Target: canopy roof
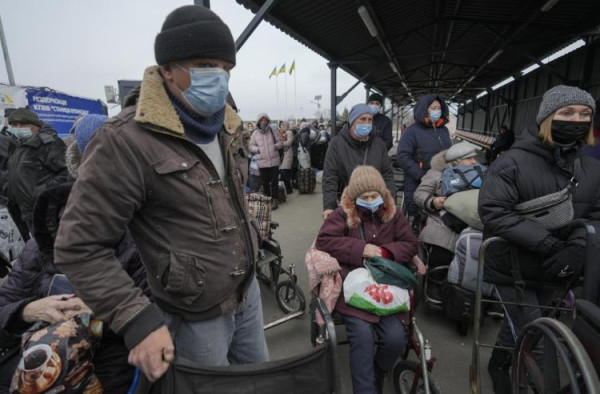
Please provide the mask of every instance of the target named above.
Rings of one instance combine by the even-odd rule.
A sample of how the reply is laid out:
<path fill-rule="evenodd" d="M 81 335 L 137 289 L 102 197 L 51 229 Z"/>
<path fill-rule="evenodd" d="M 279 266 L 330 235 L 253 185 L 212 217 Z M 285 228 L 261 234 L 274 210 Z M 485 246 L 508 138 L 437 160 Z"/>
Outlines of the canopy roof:
<path fill-rule="evenodd" d="M 398 104 L 408 104 L 423 94 L 437 92 L 454 101 L 465 101 L 511 76 L 518 75 L 521 70 L 580 38 L 597 34 L 600 23 L 600 0 L 377 0 L 278 0 L 265 17 L 267 21 L 371 87 L 381 92 Z M 266 0 L 235 0 L 256 14 Z M 364 19 L 372 19 L 370 30 Z"/>

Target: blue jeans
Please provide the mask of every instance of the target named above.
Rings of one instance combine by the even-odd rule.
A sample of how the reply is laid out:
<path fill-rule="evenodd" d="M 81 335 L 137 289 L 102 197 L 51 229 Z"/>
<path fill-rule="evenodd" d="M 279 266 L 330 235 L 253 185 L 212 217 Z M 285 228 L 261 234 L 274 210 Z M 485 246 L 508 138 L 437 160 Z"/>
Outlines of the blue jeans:
<path fill-rule="evenodd" d="M 376 368 L 380 374 L 388 372 L 392 369 L 397 359 L 404 351 L 407 339 L 405 327 L 397 316 L 391 316 L 381 317 L 379 323 L 373 324 L 356 317 L 343 316 L 347 336 L 350 343 L 350 367 L 354 394 L 374 394 L 378 392 L 375 383 Z M 376 347 L 372 330 L 376 331 L 379 342 Z"/>
<path fill-rule="evenodd" d="M 165 319 L 171 330 L 176 329 L 174 335 L 176 355 L 204 365 L 217 366 L 264 362 L 268 361 L 268 351 L 264 334 L 263 323 L 263 317 L 260 291 L 257 280 L 253 278 L 244 301 L 238 305 L 237 309 L 215 318 L 209 320 L 193 322 L 189 321 L 181 321 L 180 316 L 165 313 Z"/>

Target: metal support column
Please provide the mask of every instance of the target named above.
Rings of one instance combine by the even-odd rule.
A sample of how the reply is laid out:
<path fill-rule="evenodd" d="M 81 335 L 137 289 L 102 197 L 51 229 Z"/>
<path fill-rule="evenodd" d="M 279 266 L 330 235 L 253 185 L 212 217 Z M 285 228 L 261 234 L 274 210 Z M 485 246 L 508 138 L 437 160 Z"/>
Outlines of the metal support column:
<path fill-rule="evenodd" d="M 337 110 L 336 112 L 337 104 L 337 75 L 336 73 L 338 65 L 330 63 L 328 65 L 331 71 L 331 80 L 330 103 L 330 111 L 331 119 L 330 123 L 331 131 L 331 136 L 334 137 L 337 133 Z"/>
<path fill-rule="evenodd" d="M 368 101 L 368 98 L 370 94 L 370 92 L 371 86 L 365 85 L 366 95 L 365 99 L 365 103 L 369 102 Z"/>
<path fill-rule="evenodd" d="M 5 63 L 9 82 L 10 85 L 13 86 L 15 85 L 14 77 L 12 69 L 12 67 L 10 59 L 6 40 L 1 19 L 0 20 L 0 41 L 2 46 Z"/>
<path fill-rule="evenodd" d="M 248 25 L 236 40 L 236 51 L 239 51 L 245 42 L 250 36 L 263 19 L 265 14 L 274 6 L 277 0 L 267 0 L 261 7 L 257 12 L 253 18 Z M 203 0 L 208 1 L 210 0 Z"/>

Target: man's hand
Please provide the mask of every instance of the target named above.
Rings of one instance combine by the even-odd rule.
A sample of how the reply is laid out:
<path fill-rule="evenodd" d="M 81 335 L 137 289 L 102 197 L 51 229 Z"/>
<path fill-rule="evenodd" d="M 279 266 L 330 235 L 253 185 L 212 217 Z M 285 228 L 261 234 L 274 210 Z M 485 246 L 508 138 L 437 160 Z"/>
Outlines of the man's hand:
<path fill-rule="evenodd" d="M 445 200 L 446 202 L 446 197 L 435 197 L 432 202 L 433 206 L 436 210 L 442 210 L 444 205 Z"/>
<path fill-rule="evenodd" d="M 50 296 L 31 302 L 24 307 L 22 313 L 22 318 L 25 322 L 32 323 L 38 320 L 42 320 L 52 324 L 58 321 L 65 320 L 79 314 L 90 310 L 83 302 L 83 301 L 72 294 L 67 295 L 56 295 Z"/>
<path fill-rule="evenodd" d="M 160 378 L 167 370 L 170 362 L 174 360 L 174 345 L 169 331 L 166 326 L 162 326 L 149 335 L 130 351 L 128 359 L 129 364 L 139 367 L 146 376 L 150 382 L 154 382 Z"/>
<path fill-rule="evenodd" d="M 382 256 L 382 252 L 380 247 L 372 244 L 366 244 L 363 251 L 363 257 L 380 257 Z"/>
<path fill-rule="evenodd" d="M 329 209 L 328 209 L 322 212 L 323 221 L 324 220 L 326 220 L 328 216 L 332 213 L 333 213 L 333 210 Z"/>

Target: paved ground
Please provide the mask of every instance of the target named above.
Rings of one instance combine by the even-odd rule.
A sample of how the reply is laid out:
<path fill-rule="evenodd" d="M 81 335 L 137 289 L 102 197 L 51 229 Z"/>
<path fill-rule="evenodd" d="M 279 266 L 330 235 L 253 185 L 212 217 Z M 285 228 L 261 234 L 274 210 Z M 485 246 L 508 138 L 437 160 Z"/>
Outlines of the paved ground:
<path fill-rule="evenodd" d="M 467 337 L 460 337 L 457 333 L 453 322 L 448 320 L 439 312 L 429 310 L 426 305 L 421 305 L 417 313 L 417 323 L 432 345 L 434 357 L 438 359 L 434 368 L 434 377 L 444 393 L 468 394 L 469 370 L 471 359 L 472 329 Z M 280 228 L 276 230 L 274 237 L 281 243 L 284 257 L 284 264 L 295 263 L 300 285 L 309 299 L 306 267 L 304 263 L 305 252 L 313 241 L 322 223 L 320 214 L 322 206 L 322 197 L 319 183 L 314 194 L 306 195 L 298 195 L 296 190 L 280 208 L 274 212 L 274 220 L 280 223 Z M 266 334 L 272 359 L 284 358 L 304 351 L 310 346 L 309 319 L 308 314 L 269 330 Z M 262 286 L 265 323 L 270 322 L 284 316 L 276 303 L 273 290 Z M 349 369 L 347 346 L 341 346 L 340 359 L 343 393 L 352 393 Z M 483 329 L 483 341 L 487 343 L 492 342 L 499 326 L 498 322 L 487 318 Z M 486 369 L 489 351 L 482 350 L 482 378 L 483 382 L 482 393 L 492 393 Z M 384 393 L 394 393 L 393 384 L 390 379 L 386 384 Z M 415 359 L 414 353 L 409 356 Z"/>

